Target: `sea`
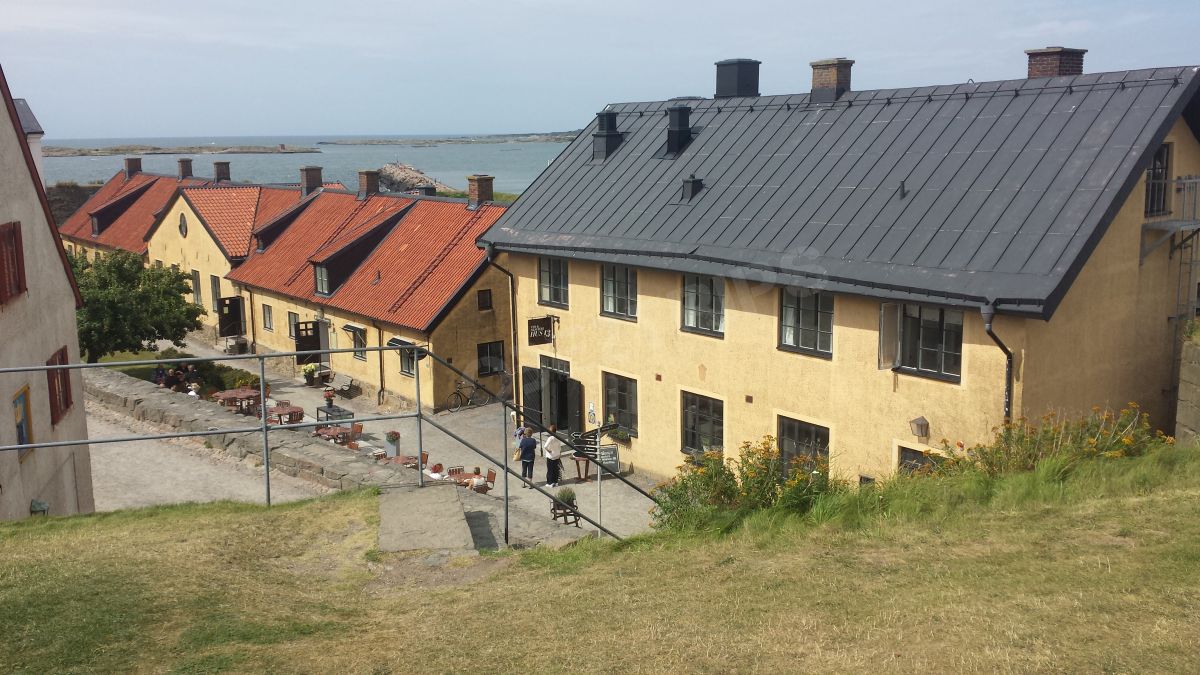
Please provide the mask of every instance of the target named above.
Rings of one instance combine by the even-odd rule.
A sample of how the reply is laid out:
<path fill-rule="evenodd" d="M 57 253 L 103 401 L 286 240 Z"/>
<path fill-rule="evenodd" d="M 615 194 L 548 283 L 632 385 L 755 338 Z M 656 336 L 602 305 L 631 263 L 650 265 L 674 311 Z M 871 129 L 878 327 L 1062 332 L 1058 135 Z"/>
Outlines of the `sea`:
<path fill-rule="evenodd" d="M 568 144 L 560 142 L 514 142 L 435 143 L 450 136 L 255 136 L 63 139 L 45 138 L 42 145 L 90 148 L 141 145 L 163 147 L 292 146 L 320 148 L 321 153 L 289 154 L 236 154 L 232 153 L 175 155 L 142 154 L 142 169 L 148 172 L 174 174 L 178 169 L 176 160 L 180 157 L 191 157 L 196 176 L 212 176 L 211 161 L 229 161 L 232 180 L 258 183 L 299 182 L 299 168 L 308 165 L 322 166 L 325 182 L 339 181 L 351 189 L 357 189 L 359 169 L 377 169 L 390 162 L 399 162 L 412 166 L 452 188 L 466 190 L 468 175 L 479 173 L 495 176 L 494 189 L 499 192 L 521 193 Z M 48 186 L 63 181 L 82 183 L 105 181 L 123 167 L 123 155 L 103 156 L 45 157 L 43 163 L 44 177 Z M 393 145 L 317 145 L 322 141 L 352 140 L 357 139 L 382 139 L 398 141 Z"/>

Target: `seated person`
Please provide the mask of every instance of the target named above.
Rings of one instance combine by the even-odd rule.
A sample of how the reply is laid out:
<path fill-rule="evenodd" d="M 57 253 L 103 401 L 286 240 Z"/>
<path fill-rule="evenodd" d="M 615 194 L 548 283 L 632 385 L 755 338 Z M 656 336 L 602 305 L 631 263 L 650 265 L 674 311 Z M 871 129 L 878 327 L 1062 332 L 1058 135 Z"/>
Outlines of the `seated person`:
<path fill-rule="evenodd" d="M 157 364 L 152 377 L 152 381 L 158 386 L 162 386 L 167 376 L 167 372 L 164 368 L 162 364 Z"/>

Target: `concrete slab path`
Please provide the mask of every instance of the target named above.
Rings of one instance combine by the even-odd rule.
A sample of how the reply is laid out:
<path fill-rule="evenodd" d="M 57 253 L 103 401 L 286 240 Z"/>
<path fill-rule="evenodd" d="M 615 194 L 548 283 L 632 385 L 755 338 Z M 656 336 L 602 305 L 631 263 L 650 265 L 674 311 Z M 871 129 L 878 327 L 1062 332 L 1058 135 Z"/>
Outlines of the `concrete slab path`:
<path fill-rule="evenodd" d="M 456 551 L 473 550 L 475 546 L 471 528 L 468 526 L 458 488 L 453 485 L 445 484 L 422 488 L 413 486 L 389 489 L 381 493 L 379 500 L 380 519 L 378 543 L 380 551 L 391 552 L 431 549 Z"/>

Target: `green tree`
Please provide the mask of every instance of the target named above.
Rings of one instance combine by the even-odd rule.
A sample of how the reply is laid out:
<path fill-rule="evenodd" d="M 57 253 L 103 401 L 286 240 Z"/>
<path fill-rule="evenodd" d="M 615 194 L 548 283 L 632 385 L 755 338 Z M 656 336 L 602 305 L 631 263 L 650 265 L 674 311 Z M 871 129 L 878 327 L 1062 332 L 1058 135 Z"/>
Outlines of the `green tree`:
<path fill-rule="evenodd" d="M 87 362 L 94 363 L 104 356 L 117 351 L 136 351 L 155 348 L 155 342 L 165 339 L 182 348 L 185 334 L 201 327 L 199 318 L 206 310 L 184 298 L 192 292 L 189 278 L 178 270 L 168 267 L 145 267 L 140 256 L 129 252 L 120 251 L 108 255 L 96 262 L 72 255 L 71 260 L 84 304 L 77 314 L 80 349 Z"/>

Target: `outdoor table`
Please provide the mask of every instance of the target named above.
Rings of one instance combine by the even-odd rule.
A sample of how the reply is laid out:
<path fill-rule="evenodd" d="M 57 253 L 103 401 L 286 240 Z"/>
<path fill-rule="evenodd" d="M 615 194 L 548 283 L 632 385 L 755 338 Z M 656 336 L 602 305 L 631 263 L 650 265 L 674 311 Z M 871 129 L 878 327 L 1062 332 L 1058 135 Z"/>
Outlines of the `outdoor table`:
<path fill-rule="evenodd" d="M 331 422 L 346 419 L 352 419 L 355 414 L 351 411 L 335 405 L 327 406 L 318 406 L 316 409 L 316 422 L 327 421 Z"/>
<path fill-rule="evenodd" d="M 586 482 L 590 481 L 590 468 L 591 464 L 589 460 L 585 455 L 580 454 L 571 455 L 575 462 L 577 477 L 578 482 Z"/>
<path fill-rule="evenodd" d="M 213 398 L 217 400 L 223 405 L 227 406 L 232 405 L 242 412 L 244 403 L 258 401 L 261 393 L 257 390 L 243 387 L 214 393 Z"/>
<path fill-rule="evenodd" d="M 288 423 L 286 420 L 292 415 L 298 413 L 303 413 L 303 408 L 299 406 L 289 405 L 278 405 L 268 409 L 268 415 L 276 419 L 280 425 Z"/>

